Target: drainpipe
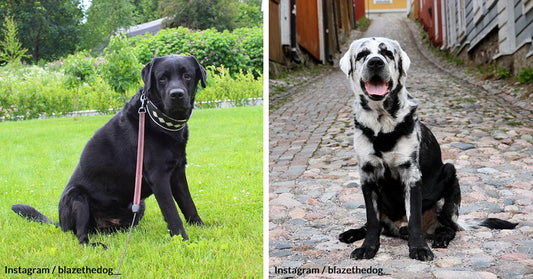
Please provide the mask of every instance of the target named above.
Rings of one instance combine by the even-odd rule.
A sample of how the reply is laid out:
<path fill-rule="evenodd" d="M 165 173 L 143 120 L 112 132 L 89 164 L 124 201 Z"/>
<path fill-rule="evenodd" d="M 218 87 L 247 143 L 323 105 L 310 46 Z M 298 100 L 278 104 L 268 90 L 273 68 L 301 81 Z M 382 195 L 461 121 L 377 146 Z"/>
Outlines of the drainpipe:
<path fill-rule="evenodd" d="M 334 23 L 334 27 L 336 43 L 336 48 L 338 53 L 341 53 L 339 44 L 338 31 L 337 16 L 336 1 L 332 1 L 333 9 Z"/>
<path fill-rule="evenodd" d="M 356 29 L 357 27 L 356 11 L 356 5 L 355 0 L 352 0 L 352 4 L 353 16 L 354 14 L 353 19 L 353 24 L 354 28 L 352 29 Z"/>
<path fill-rule="evenodd" d="M 328 63 L 332 64 L 334 62 L 329 54 L 329 30 L 328 17 L 327 4 L 327 0 L 322 0 L 323 6 L 323 13 L 324 27 L 325 33 L 324 31 L 324 36 L 325 44 L 324 42 L 325 48 L 325 58 Z"/>
<path fill-rule="evenodd" d="M 290 33 L 291 39 L 290 37 L 291 43 L 291 57 L 294 62 L 298 64 L 302 63 L 301 62 L 297 55 L 296 48 L 296 0 L 291 0 L 291 17 L 290 21 L 291 27 L 291 35 Z"/>

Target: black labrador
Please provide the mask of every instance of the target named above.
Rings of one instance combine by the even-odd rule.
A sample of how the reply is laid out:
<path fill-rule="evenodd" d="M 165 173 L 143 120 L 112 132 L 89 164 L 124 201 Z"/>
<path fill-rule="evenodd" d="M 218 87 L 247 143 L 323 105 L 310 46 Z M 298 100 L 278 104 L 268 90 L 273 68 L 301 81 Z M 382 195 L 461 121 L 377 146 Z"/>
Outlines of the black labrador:
<path fill-rule="evenodd" d="M 118 113 L 93 135 L 84 148 L 80 160 L 62 194 L 59 203 L 59 224 L 52 221 L 30 206 L 18 204 L 11 207 L 15 212 L 31 220 L 59 225 L 64 232 L 72 230 L 79 240 L 79 244 L 89 244 L 88 233 L 99 232 L 112 232 L 130 227 L 132 221 L 136 225 L 143 216 L 145 208 L 144 199 L 154 194 L 172 236 L 180 234 L 184 240 L 188 238 L 174 201 L 176 201 L 189 224 L 203 225 L 189 191 L 185 173 L 186 163 L 186 145 L 188 138 L 188 127 L 186 123 L 192 113 L 198 82 L 205 88 L 206 71 L 193 56 L 172 55 L 155 58 L 144 67 L 141 73 L 144 85 Z M 131 208 L 133 199 L 136 169 L 137 139 L 139 116 L 138 112 L 145 95 L 145 107 L 150 120 L 146 120 L 145 133 L 144 163 L 140 209 L 134 221 Z"/>

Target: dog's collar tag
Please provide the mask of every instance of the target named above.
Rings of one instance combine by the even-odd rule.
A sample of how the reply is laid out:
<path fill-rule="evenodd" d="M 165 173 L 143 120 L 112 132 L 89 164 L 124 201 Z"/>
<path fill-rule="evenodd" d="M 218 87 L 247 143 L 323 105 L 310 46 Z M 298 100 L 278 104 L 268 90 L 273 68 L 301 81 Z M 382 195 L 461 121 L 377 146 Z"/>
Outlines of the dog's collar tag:
<path fill-rule="evenodd" d="M 178 131 L 182 129 L 186 126 L 188 119 L 184 120 L 179 120 L 172 118 L 164 113 L 159 109 L 148 99 L 146 99 L 146 109 L 152 121 L 160 127 L 166 130 L 171 131 Z"/>

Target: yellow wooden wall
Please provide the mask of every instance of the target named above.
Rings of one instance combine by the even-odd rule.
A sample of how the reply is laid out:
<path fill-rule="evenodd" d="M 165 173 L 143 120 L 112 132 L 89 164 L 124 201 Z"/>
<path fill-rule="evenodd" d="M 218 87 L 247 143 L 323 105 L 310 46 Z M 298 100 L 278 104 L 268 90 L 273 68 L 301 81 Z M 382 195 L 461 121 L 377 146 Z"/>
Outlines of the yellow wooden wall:
<path fill-rule="evenodd" d="M 365 0 L 365 4 L 368 4 L 368 8 L 370 11 L 374 11 L 395 10 L 406 10 L 407 8 L 407 0 L 394 0 L 390 1 L 393 3 L 378 3 L 381 2 L 385 2 L 383 1 L 369 0 Z M 378 2 L 377 4 L 374 2 Z"/>

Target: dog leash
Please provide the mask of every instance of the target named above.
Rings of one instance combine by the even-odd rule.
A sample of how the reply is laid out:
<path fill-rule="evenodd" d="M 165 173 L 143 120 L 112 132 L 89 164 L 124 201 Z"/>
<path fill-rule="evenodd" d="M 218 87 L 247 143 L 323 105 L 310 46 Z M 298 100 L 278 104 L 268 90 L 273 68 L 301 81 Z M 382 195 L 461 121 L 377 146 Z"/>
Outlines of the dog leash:
<path fill-rule="evenodd" d="M 141 194 L 142 178 L 143 163 L 144 153 L 144 145 L 145 123 L 146 110 L 145 105 L 146 97 L 143 92 L 140 97 L 141 105 L 138 111 L 139 115 L 139 120 L 138 139 L 137 150 L 136 171 L 135 184 L 134 197 L 132 206 L 133 218 L 129 231 L 125 246 L 115 277 L 116 279 L 120 274 L 120 269 L 124 260 L 134 224 L 137 213 L 140 207 Z"/>

